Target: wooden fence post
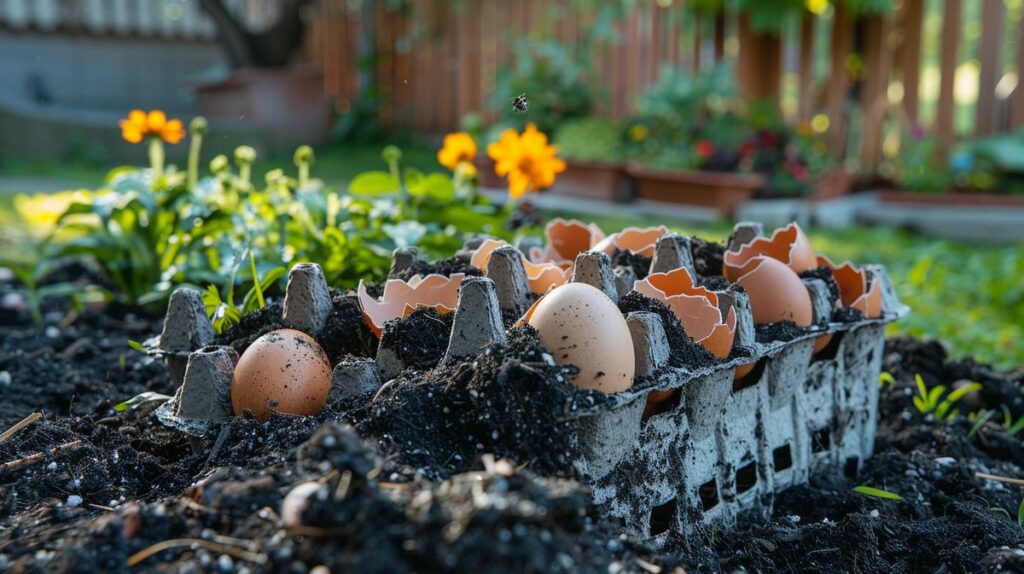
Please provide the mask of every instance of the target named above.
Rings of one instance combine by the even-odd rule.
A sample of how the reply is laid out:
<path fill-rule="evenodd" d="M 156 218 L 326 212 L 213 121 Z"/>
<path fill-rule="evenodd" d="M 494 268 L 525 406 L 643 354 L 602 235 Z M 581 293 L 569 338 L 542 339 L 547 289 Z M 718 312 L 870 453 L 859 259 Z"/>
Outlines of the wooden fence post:
<path fill-rule="evenodd" d="M 850 81 L 847 59 L 852 49 L 853 42 L 852 29 L 854 23 L 844 3 L 837 3 L 834 8 L 830 56 L 830 80 L 826 89 L 826 111 L 830 124 L 826 139 L 834 155 L 843 156 L 846 140 L 845 103 Z"/>
<path fill-rule="evenodd" d="M 909 120 L 914 123 L 918 123 L 919 107 L 919 94 L 921 63 L 921 38 L 924 8 L 924 0 L 904 0 L 903 11 L 901 15 L 899 24 L 902 32 L 902 42 L 899 52 L 899 63 L 903 86 L 903 96 L 902 101 L 904 109 Z"/>
<path fill-rule="evenodd" d="M 982 32 L 978 55 L 981 67 L 980 71 L 978 96 L 976 106 L 976 114 L 975 135 L 980 136 L 990 135 L 996 131 L 997 105 L 995 94 L 995 89 L 1002 72 L 1002 64 L 1001 59 L 1005 10 L 1003 0 L 984 0 L 981 17 L 982 23 Z"/>
<path fill-rule="evenodd" d="M 1010 98 L 1010 127 L 1016 129 L 1024 124 L 1024 20 L 1018 25 L 1017 40 L 1017 51 L 1016 66 L 1018 78 L 1018 82 Z"/>
<path fill-rule="evenodd" d="M 805 10 L 802 16 L 800 30 L 800 46 L 798 70 L 799 83 L 798 90 L 798 111 L 797 116 L 799 120 L 806 121 L 810 119 L 814 112 L 814 75 L 813 64 L 815 29 L 815 15 L 811 12 Z"/>
<path fill-rule="evenodd" d="M 745 98 L 764 100 L 778 97 L 781 84 L 781 40 L 777 34 L 755 33 L 750 26 L 749 19 L 746 14 L 740 13 L 739 18 L 739 53 L 737 69 L 741 92 Z"/>
<path fill-rule="evenodd" d="M 961 0 L 946 0 L 942 27 L 940 47 L 940 85 L 935 124 L 935 130 L 940 140 L 939 156 L 945 157 L 955 139 L 954 122 L 954 85 L 960 41 L 961 23 Z"/>
<path fill-rule="evenodd" d="M 865 54 L 866 76 L 862 90 L 861 103 L 864 115 L 861 144 L 861 166 L 868 169 L 876 167 L 881 158 L 881 144 L 884 120 L 888 104 L 888 87 L 892 56 L 889 41 L 891 22 L 888 18 L 876 15 L 868 17 L 865 21 Z"/>

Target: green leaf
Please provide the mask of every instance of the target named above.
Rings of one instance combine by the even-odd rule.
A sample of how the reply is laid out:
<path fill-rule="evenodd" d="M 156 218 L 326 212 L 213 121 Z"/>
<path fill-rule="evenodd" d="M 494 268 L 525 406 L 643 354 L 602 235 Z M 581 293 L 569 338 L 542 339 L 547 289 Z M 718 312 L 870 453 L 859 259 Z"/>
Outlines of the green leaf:
<path fill-rule="evenodd" d="M 373 196 L 400 192 L 401 186 L 397 179 L 389 173 L 381 171 L 368 171 L 357 175 L 352 181 L 349 186 L 349 193 L 353 195 Z"/>
<path fill-rule="evenodd" d="M 141 353 L 148 354 L 148 350 L 139 342 L 133 339 L 128 339 L 127 343 L 129 347 Z"/>
<path fill-rule="evenodd" d="M 853 488 L 854 491 L 872 497 L 890 500 L 903 500 L 903 497 L 895 493 L 864 485 L 860 485 Z"/>
<path fill-rule="evenodd" d="M 1022 499 L 1018 509 L 1018 526 L 1024 525 L 1024 499 Z"/>
<path fill-rule="evenodd" d="M 456 192 L 454 184 L 449 176 L 441 173 L 423 174 L 417 170 L 410 168 L 405 170 L 405 184 L 410 196 L 417 198 L 427 199 L 441 203 L 446 203 L 453 200 Z"/>
<path fill-rule="evenodd" d="M 984 410 L 976 419 L 971 429 L 968 434 L 968 438 L 972 438 L 994 415 L 994 411 L 990 410 Z M 1021 420 L 1024 420 L 1023 416 Z"/>
<path fill-rule="evenodd" d="M 265 307 L 265 301 L 263 296 L 263 292 L 256 266 L 254 253 L 250 249 L 249 256 L 250 268 L 254 284 L 252 290 L 254 291 L 258 305 L 261 309 Z"/>
<path fill-rule="evenodd" d="M 123 412 L 137 407 L 149 402 L 156 402 L 154 401 L 164 402 L 172 398 L 169 396 L 153 392 L 145 392 L 130 399 L 114 406 L 114 410 L 118 412 Z"/>
<path fill-rule="evenodd" d="M 915 374 L 915 382 L 918 390 L 919 396 L 926 400 L 929 395 L 928 390 L 920 374 Z"/>
<path fill-rule="evenodd" d="M 260 281 L 260 289 L 264 292 L 266 291 L 283 276 L 288 272 L 284 267 L 278 266 L 268 271 Z M 242 314 L 245 315 L 255 310 L 258 301 L 256 297 L 256 284 L 251 288 L 244 298 L 242 308 Z M 260 309 L 266 305 L 260 305 Z"/>
<path fill-rule="evenodd" d="M 879 387 L 884 387 L 888 385 L 895 385 L 896 381 L 892 374 L 886 371 L 884 371 L 879 374 L 878 383 Z"/>

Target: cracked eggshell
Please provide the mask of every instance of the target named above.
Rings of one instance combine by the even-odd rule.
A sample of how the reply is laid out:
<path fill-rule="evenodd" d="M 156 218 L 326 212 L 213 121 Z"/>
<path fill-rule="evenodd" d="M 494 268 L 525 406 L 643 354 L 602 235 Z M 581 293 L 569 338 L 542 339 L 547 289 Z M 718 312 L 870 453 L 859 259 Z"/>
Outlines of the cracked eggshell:
<path fill-rule="evenodd" d="M 593 249 L 597 251 L 601 251 L 613 258 L 618 251 L 629 251 L 647 257 L 653 257 L 658 239 L 670 232 L 666 226 L 656 226 L 647 228 L 629 227 L 617 233 L 612 234 L 596 245 Z"/>
<path fill-rule="evenodd" d="M 765 324 L 783 321 L 791 321 L 800 326 L 810 326 L 813 321 L 813 308 L 809 293 L 797 273 L 785 264 L 773 258 L 765 256 L 759 256 L 750 260 L 742 270 L 736 282 L 746 290 L 750 301 L 754 322 L 758 324 Z"/>
<path fill-rule="evenodd" d="M 235 368 L 231 384 L 231 401 L 234 414 L 239 417 L 248 409 L 258 418 L 264 421 L 274 412 L 299 416 L 311 416 L 319 413 L 326 403 L 330 388 L 332 370 L 327 356 L 317 342 L 307 334 L 292 329 L 282 329 L 265 334 L 254 341 L 241 356 Z"/>
<path fill-rule="evenodd" d="M 732 348 L 737 320 L 735 310 L 731 306 L 725 314 L 721 311 L 717 294 L 703 287 L 695 286 L 686 268 L 679 268 L 666 273 L 655 273 L 634 283 L 634 290 L 641 294 L 664 302 L 680 321 L 687 335 L 695 341 L 699 343 L 720 360 L 728 358 Z"/>
<path fill-rule="evenodd" d="M 590 250 L 606 237 L 604 233 L 596 224 L 586 224 L 577 220 L 565 220 L 561 218 L 556 218 L 548 223 L 545 229 L 547 244 L 543 250 L 537 249 L 531 251 L 530 258 L 535 264 L 547 261 L 556 262 L 573 262 L 580 253 Z"/>
<path fill-rule="evenodd" d="M 568 283 L 552 290 L 535 304 L 524 319 L 537 330 L 540 340 L 558 364 L 578 366 L 580 372 L 570 381 L 579 388 L 610 393 L 625 391 L 632 386 L 635 369 L 635 360 L 632 339 L 625 319 L 615 304 L 599 289 L 583 283 Z"/>
<path fill-rule="evenodd" d="M 369 294 L 362 279 L 357 287 L 357 297 L 366 322 L 377 337 L 381 337 L 384 325 L 388 321 L 406 316 L 414 309 L 422 307 L 432 307 L 444 312 L 457 307 L 459 291 L 464 274 L 456 273 L 448 277 L 436 274 L 424 276 L 416 275 L 406 281 L 391 279 L 386 282 L 382 296 L 378 299 Z"/>
<path fill-rule="evenodd" d="M 818 267 L 817 259 L 809 240 L 796 222 L 789 225 L 778 229 L 768 238 L 757 238 L 734 251 L 726 251 L 723 257 L 723 274 L 730 282 L 736 282 L 743 270 L 752 259 L 761 256 L 766 256 L 786 264 L 797 274 Z"/>
<path fill-rule="evenodd" d="M 557 263 L 553 262 L 533 263 L 523 255 L 522 261 L 527 278 L 529 287 L 532 293 L 542 295 L 552 288 L 566 283 L 571 276 L 574 264 L 570 262 Z M 470 264 L 486 274 L 488 264 L 492 254 L 496 249 L 509 245 L 503 240 L 486 239 L 472 254 Z"/>
<path fill-rule="evenodd" d="M 877 318 L 881 316 L 883 311 L 881 285 L 878 281 L 869 281 L 867 273 L 862 269 L 856 267 L 848 261 L 839 266 L 834 265 L 827 257 L 818 257 L 819 263 L 832 269 L 832 273 L 840 292 L 840 301 L 843 306 L 850 307 L 858 310 L 867 318 Z"/>

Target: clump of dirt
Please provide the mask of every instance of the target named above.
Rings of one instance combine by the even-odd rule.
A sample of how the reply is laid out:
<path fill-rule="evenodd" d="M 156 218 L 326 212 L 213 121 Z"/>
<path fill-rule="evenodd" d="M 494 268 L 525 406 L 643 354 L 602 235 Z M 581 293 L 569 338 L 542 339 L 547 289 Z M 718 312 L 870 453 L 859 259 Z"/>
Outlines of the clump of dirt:
<path fill-rule="evenodd" d="M 721 277 L 723 274 L 723 259 L 725 250 L 725 246 L 720 243 L 707 241 L 697 237 L 691 237 L 691 253 L 694 261 L 695 269 L 698 275 L 703 278 Z"/>
<path fill-rule="evenodd" d="M 864 315 L 860 310 L 850 307 L 837 307 L 834 310 L 831 318 L 832 322 L 849 323 L 858 322 L 865 319 Z"/>
<path fill-rule="evenodd" d="M 806 330 L 793 322 L 788 320 L 771 323 L 755 325 L 756 337 L 756 341 L 760 343 L 767 343 L 775 341 L 790 341 L 805 334 Z"/>
<path fill-rule="evenodd" d="M 607 399 L 601 393 L 578 391 L 565 378 L 575 374 L 575 368 L 558 366 L 537 338 L 534 328 L 528 326 L 511 330 L 508 342 L 486 346 L 473 360 L 442 366 L 421 376 L 410 370 L 384 386 L 371 403 L 348 414 L 362 435 L 381 437 L 385 450 L 393 453 L 393 463 L 413 469 L 415 473 L 437 479 L 466 470 L 479 453 L 491 453 L 529 465 L 538 472 L 563 476 L 573 474 L 572 463 L 578 456 L 574 430 L 576 412 L 589 409 Z"/>
<path fill-rule="evenodd" d="M 718 362 L 715 356 L 687 335 L 679 320 L 667 305 L 660 301 L 644 296 L 634 290 L 619 299 L 619 309 L 624 315 L 633 312 L 641 311 L 654 313 L 660 317 L 671 348 L 670 365 L 677 367 L 682 367 L 694 370 L 713 365 Z"/>
<path fill-rule="evenodd" d="M 377 344 L 376 337 L 370 329 L 364 317 L 357 298 L 353 296 L 349 296 L 335 293 L 333 297 L 333 309 L 321 331 L 317 334 L 316 338 L 328 356 L 332 365 L 336 365 L 347 355 L 351 355 L 363 357 L 371 357 L 375 355 Z"/>
<path fill-rule="evenodd" d="M 612 263 L 616 266 L 631 268 L 635 274 L 638 280 L 644 279 L 649 274 L 652 258 L 627 250 L 618 251 Z"/>
<path fill-rule="evenodd" d="M 417 260 L 411 266 L 395 276 L 395 278 L 407 281 L 417 274 L 423 276 L 431 274 L 438 274 L 450 277 L 452 275 L 460 273 L 470 276 L 481 276 L 483 272 L 470 264 L 470 257 L 467 255 L 456 255 L 451 257 L 434 261 Z"/>
<path fill-rule="evenodd" d="M 697 285 L 713 291 L 726 291 L 731 285 L 728 280 L 721 276 L 702 276 L 697 279 Z"/>
<path fill-rule="evenodd" d="M 825 282 L 829 289 L 831 301 L 835 302 L 840 300 L 840 293 L 838 285 L 835 279 L 831 268 L 827 266 L 819 266 L 819 267 L 803 271 L 800 275 L 800 278 L 819 279 Z"/>
<path fill-rule="evenodd" d="M 454 320 L 454 312 L 442 314 L 432 308 L 421 308 L 416 310 L 407 317 L 390 321 L 384 327 L 381 339 L 381 347 L 391 349 L 407 368 L 413 368 L 423 370 L 430 369 L 436 366 L 444 356 L 447 348 Z"/>

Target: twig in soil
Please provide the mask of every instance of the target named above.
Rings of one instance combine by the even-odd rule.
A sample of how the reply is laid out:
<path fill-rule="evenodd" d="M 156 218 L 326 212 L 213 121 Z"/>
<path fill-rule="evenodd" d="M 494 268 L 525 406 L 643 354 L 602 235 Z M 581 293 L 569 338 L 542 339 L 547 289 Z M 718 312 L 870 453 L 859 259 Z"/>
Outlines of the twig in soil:
<path fill-rule="evenodd" d="M 214 458 L 219 452 L 230 432 L 230 425 L 224 425 L 220 431 L 216 440 L 203 466 L 203 472 L 207 469 Z"/>
<path fill-rule="evenodd" d="M 976 472 L 975 475 L 978 478 L 984 479 L 1010 484 L 1020 485 L 1024 485 L 1024 479 L 1012 478 L 989 474 L 980 472 Z"/>
<path fill-rule="evenodd" d="M 130 556 L 125 563 L 132 568 L 154 555 L 165 550 L 194 545 L 203 547 L 211 551 L 229 555 L 259 565 L 264 565 L 267 561 L 266 555 L 249 551 L 225 544 L 194 538 L 166 540 L 155 544 Z"/>
<path fill-rule="evenodd" d="M 27 456 L 23 458 L 0 465 L 0 474 L 10 471 L 17 470 L 41 462 L 48 455 L 53 455 L 65 450 L 77 447 L 83 445 L 84 441 L 80 440 L 76 440 L 58 446 L 46 451 Z"/>
<path fill-rule="evenodd" d="M 38 412 L 34 412 L 21 420 L 2 434 L 0 434 L 0 443 L 8 439 L 15 434 L 37 420 L 42 417 L 42 413 Z"/>

